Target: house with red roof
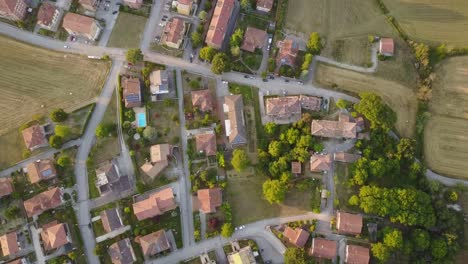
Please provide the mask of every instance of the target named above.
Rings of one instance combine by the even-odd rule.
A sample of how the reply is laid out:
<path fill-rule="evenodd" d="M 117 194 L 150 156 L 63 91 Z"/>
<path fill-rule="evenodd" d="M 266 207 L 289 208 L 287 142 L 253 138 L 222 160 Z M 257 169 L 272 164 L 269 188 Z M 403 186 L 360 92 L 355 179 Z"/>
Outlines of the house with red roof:
<path fill-rule="evenodd" d="M 180 14 L 187 15 L 187 16 L 190 15 L 190 14 L 193 4 L 194 1 L 192 0 L 177 0 L 176 3 L 177 12 Z"/>
<path fill-rule="evenodd" d="M 212 156 L 216 155 L 216 134 L 212 131 L 210 132 L 201 134 L 197 134 L 195 137 L 196 145 L 196 150 L 201 153 L 203 153 L 207 156 Z"/>
<path fill-rule="evenodd" d="M 345 263 L 352 264 L 368 264 L 370 260 L 370 252 L 369 248 L 364 247 L 355 245 L 346 245 L 345 254 Z"/>
<path fill-rule="evenodd" d="M 4 178 L 0 178 L 0 198 L 2 198 L 9 195 L 13 192 L 14 189 L 13 188 L 12 179 L 10 178 L 6 178 L 6 177 Z"/>
<path fill-rule="evenodd" d="M 272 10 L 274 2 L 274 0 L 257 0 L 256 3 L 256 9 L 259 11 L 266 12 L 270 12 Z"/>
<path fill-rule="evenodd" d="M 338 211 L 336 217 L 336 224 L 337 232 L 341 234 L 347 234 L 356 235 L 360 234 L 362 229 L 363 223 L 363 219 L 362 215 L 349 213 Z"/>
<path fill-rule="evenodd" d="M 0 17 L 15 21 L 19 21 L 24 19 L 26 15 L 26 13 L 28 6 L 25 0 L 0 0 Z"/>
<path fill-rule="evenodd" d="M 3 257 L 4 256 L 6 256 L 13 255 L 20 251 L 21 249 L 18 243 L 18 235 L 16 231 L 14 231 L 0 236 L 0 243 Z"/>
<path fill-rule="evenodd" d="M 174 17 L 167 23 L 166 24 L 164 28 L 161 40 L 161 43 L 175 49 L 179 49 L 181 47 L 184 37 L 185 32 L 186 30 L 185 21 L 179 18 Z"/>
<path fill-rule="evenodd" d="M 310 171 L 315 172 L 319 172 L 328 171 L 331 169 L 332 161 L 332 155 L 330 154 L 321 155 L 319 154 L 315 154 L 310 157 Z"/>
<path fill-rule="evenodd" d="M 157 254 L 171 249 L 172 248 L 170 243 L 167 237 L 165 230 L 159 230 L 159 231 L 151 233 L 147 235 L 139 237 L 135 240 L 140 244 L 144 256 L 152 256 Z"/>
<path fill-rule="evenodd" d="M 191 94 L 192 103 L 193 107 L 197 107 L 201 112 L 213 111 L 214 101 L 213 103 L 213 98 L 211 92 L 207 89 L 204 90 L 192 91 Z"/>
<path fill-rule="evenodd" d="M 267 35 L 267 31 L 248 26 L 244 34 L 244 38 L 242 44 L 240 48 L 243 50 L 250 52 L 254 52 L 257 49 L 262 49 L 265 43 L 268 36 Z"/>
<path fill-rule="evenodd" d="M 279 48 L 278 53 L 276 60 L 276 64 L 277 66 L 288 65 L 292 67 L 295 67 L 296 62 L 299 51 L 299 45 L 294 40 L 290 39 L 286 39 L 282 41 L 278 41 L 277 46 Z"/>
<path fill-rule="evenodd" d="M 290 243 L 297 247 L 304 247 L 310 235 L 309 232 L 308 232 L 301 228 L 290 228 L 288 225 L 283 232 L 284 236 L 288 239 Z"/>
<path fill-rule="evenodd" d="M 320 238 L 314 238 L 312 241 L 312 245 L 309 252 L 309 255 L 319 258 L 327 259 L 332 260 L 336 259 L 337 253 L 337 243 L 336 241 Z"/>
<path fill-rule="evenodd" d="M 22 133 L 23 139 L 27 149 L 31 151 L 33 151 L 39 148 L 48 146 L 48 142 L 46 136 L 45 131 L 43 126 L 36 124 L 35 124 L 23 130 Z"/>
<path fill-rule="evenodd" d="M 42 231 L 40 234 L 45 251 L 55 250 L 64 246 L 72 242 L 69 232 L 67 224 L 61 223 L 55 220 L 43 226 L 42 227 Z"/>
<path fill-rule="evenodd" d="M 197 196 L 200 206 L 200 211 L 204 213 L 212 213 L 216 212 L 216 207 L 217 207 L 221 206 L 222 202 L 222 192 L 221 188 L 211 188 L 209 189 L 202 189 L 197 191 Z"/>
<path fill-rule="evenodd" d="M 225 43 L 231 33 L 232 27 L 230 27 L 231 19 L 235 19 L 234 12 L 237 8 L 236 6 L 238 3 L 234 0 L 218 0 L 215 7 L 205 40 L 206 44 L 211 47 L 217 49 L 223 49 Z"/>
<path fill-rule="evenodd" d="M 139 221 L 161 215 L 167 212 L 176 208 L 177 206 L 172 188 L 169 187 L 152 194 L 147 198 L 143 200 L 137 202 L 133 204 L 133 211 L 135 215 Z"/>
<path fill-rule="evenodd" d="M 379 53 L 386 56 L 393 56 L 394 54 L 394 40 L 391 38 L 381 38 L 379 44 Z"/>
<path fill-rule="evenodd" d="M 81 36 L 93 41 L 97 40 L 102 30 L 102 28 L 98 21 L 90 17 L 68 12 L 64 17 L 62 26 L 70 35 Z"/>
<path fill-rule="evenodd" d="M 61 19 L 62 13 L 52 2 L 43 2 L 43 3 L 39 8 L 37 16 L 37 25 L 38 25 L 42 28 L 53 31 L 56 31 Z"/>

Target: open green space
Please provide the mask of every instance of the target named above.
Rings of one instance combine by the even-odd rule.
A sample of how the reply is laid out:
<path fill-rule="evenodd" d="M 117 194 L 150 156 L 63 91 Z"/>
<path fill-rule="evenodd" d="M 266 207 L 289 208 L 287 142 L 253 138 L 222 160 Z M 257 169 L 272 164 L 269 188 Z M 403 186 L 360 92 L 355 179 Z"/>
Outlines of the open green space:
<path fill-rule="evenodd" d="M 124 12 L 120 12 L 118 16 L 117 20 L 115 24 L 107 46 L 111 47 L 124 48 L 138 48 L 143 36 L 144 29 L 146 24 L 147 18 L 140 16 Z"/>

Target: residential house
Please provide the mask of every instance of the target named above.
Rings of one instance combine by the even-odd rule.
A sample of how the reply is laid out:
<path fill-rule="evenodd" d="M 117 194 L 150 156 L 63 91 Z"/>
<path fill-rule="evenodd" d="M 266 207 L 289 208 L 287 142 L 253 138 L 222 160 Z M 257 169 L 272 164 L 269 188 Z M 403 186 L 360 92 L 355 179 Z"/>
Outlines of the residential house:
<path fill-rule="evenodd" d="M 337 161 L 341 162 L 352 163 L 358 160 L 361 156 L 357 154 L 348 153 L 344 152 L 337 152 L 333 154 L 334 156 L 334 160 Z"/>
<path fill-rule="evenodd" d="M 345 263 L 352 264 L 368 264 L 370 260 L 370 252 L 369 248 L 353 245 L 346 245 L 345 254 Z"/>
<path fill-rule="evenodd" d="M 252 27 L 248 26 L 244 34 L 244 38 L 241 47 L 241 49 L 249 52 L 254 52 L 256 48 L 261 49 L 262 49 L 268 37 L 267 32 L 264 30 L 259 29 Z"/>
<path fill-rule="evenodd" d="M 231 253 L 227 256 L 229 264 L 253 264 L 257 263 L 255 259 L 255 257 L 250 246 L 245 247 L 239 250 Z"/>
<path fill-rule="evenodd" d="M 256 9 L 259 11 L 266 12 L 270 12 L 272 10 L 274 2 L 274 0 L 257 0 L 256 3 Z"/>
<path fill-rule="evenodd" d="M 89 11 L 94 12 L 96 11 L 98 5 L 98 1 L 96 0 L 78 0 L 79 4 L 85 9 Z"/>
<path fill-rule="evenodd" d="M 177 11 L 180 15 L 181 14 L 189 16 L 193 5 L 193 0 L 178 0 L 176 1 L 177 7 Z"/>
<path fill-rule="evenodd" d="M 394 54 L 394 40 L 391 38 L 382 38 L 380 39 L 379 48 L 379 53 L 385 56 L 393 56 Z"/>
<path fill-rule="evenodd" d="M 164 94 L 170 93 L 169 92 L 169 87 L 168 76 L 167 71 L 163 70 L 156 70 L 151 73 L 149 77 L 150 81 L 150 90 L 153 95 Z"/>
<path fill-rule="evenodd" d="M 191 93 L 192 105 L 197 108 L 202 112 L 214 111 L 213 110 L 213 105 L 214 107 L 213 98 L 211 93 L 212 92 L 207 89 L 203 90 L 193 91 Z"/>
<path fill-rule="evenodd" d="M 113 184 L 118 182 L 119 180 L 119 172 L 117 166 L 110 161 L 106 161 L 106 162 L 101 163 L 95 171 L 96 173 L 96 181 L 95 183 L 101 195 L 103 195 L 111 191 L 112 190 L 112 186 Z"/>
<path fill-rule="evenodd" d="M 144 236 L 138 237 L 138 242 L 140 245 L 144 256 L 152 256 L 165 251 L 171 249 L 171 245 L 167 237 L 165 230 L 160 230 L 156 232 L 154 232 Z"/>
<path fill-rule="evenodd" d="M 28 6 L 26 1 L 24 0 L 0 0 L 0 17 L 15 21 L 20 21 L 24 19 L 25 18 Z"/>
<path fill-rule="evenodd" d="M 332 155 L 330 154 L 321 155 L 317 154 L 313 154 L 310 158 L 310 171 L 315 172 L 319 172 L 328 171 L 331 169 L 332 161 Z"/>
<path fill-rule="evenodd" d="M 13 192 L 14 189 L 13 188 L 12 179 L 10 178 L 6 178 L 6 177 L 4 178 L 0 178 L 0 198 L 2 198 L 9 195 Z"/>
<path fill-rule="evenodd" d="M 146 199 L 137 202 L 133 204 L 133 210 L 135 215 L 139 221 L 161 215 L 167 212 L 176 208 L 177 206 L 174 196 L 172 188 L 169 187 L 157 192 L 152 194 Z"/>
<path fill-rule="evenodd" d="M 288 96 L 284 97 L 267 98 L 265 102 L 265 114 L 273 120 L 289 120 L 292 122 L 299 120 L 301 116 L 301 105 L 298 96 Z"/>
<path fill-rule="evenodd" d="M 237 4 L 235 0 L 218 0 L 215 7 L 214 11 L 208 30 L 205 41 L 207 45 L 213 48 L 217 49 L 221 49 L 225 46 L 224 44 L 229 37 L 230 33 L 230 21 L 234 16 L 234 12 L 236 9 L 236 4 Z"/>
<path fill-rule="evenodd" d="M 301 162 L 295 161 L 293 162 L 291 162 L 291 169 L 292 167 L 291 171 L 293 174 L 298 175 L 302 173 L 302 167 Z"/>
<path fill-rule="evenodd" d="M 113 264 L 130 264 L 135 262 L 136 261 L 136 257 L 132 247 L 131 242 L 129 238 L 124 238 L 126 239 L 121 240 L 110 245 L 108 249 L 108 253 L 110 257 Z"/>
<path fill-rule="evenodd" d="M 195 138 L 196 140 L 196 150 L 201 153 L 203 153 L 207 156 L 211 156 L 216 155 L 216 137 L 215 133 L 213 131 L 202 134 L 197 134 Z"/>
<path fill-rule="evenodd" d="M 352 120 L 344 115 L 340 115 L 339 119 L 338 121 L 324 120 L 313 120 L 311 126 L 311 131 L 312 135 L 317 136 L 332 138 L 356 138 L 357 128 L 356 123 Z"/>
<path fill-rule="evenodd" d="M 68 12 L 64 15 L 62 27 L 71 35 L 79 36 L 84 37 L 90 40 L 95 41 L 97 40 L 102 30 L 102 28 L 98 21 L 90 17 Z"/>
<path fill-rule="evenodd" d="M 200 255 L 200 258 L 201 264 L 216 264 L 216 261 L 209 258 L 211 257 L 206 253 L 204 253 Z"/>
<path fill-rule="evenodd" d="M 100 212 L 100 216 L 103 228 L 107 232 L 105 233 L 109 233 L 120 228 L 124 226 L 123 223 L 120 212 L 118 208 L 111 208 L 113 209 L 108 209 Z"/>
<path fill-rule="evenodd" d="M 42 227 L 42 231 L 40 234 L 45 251 L 48 251 L 58 249 L 72 242 L 69 232 L 67 224 L 61 223 L 55 220 L 43 226 Z"/>
<path fill-rule="evenodd" d="M 43 180 L 49 180 L 54 178 L 57 176 L 57 172 L 54 163 L 54 161 L 49 159 L 44 159 L 42 160 L 38 160 L 31 163 L 27 165 L 27 171 L 28 177 L 30 182 L 34 184 L 39 182 Z"/>
<path fill-rule="evenodd" d="M 40 7 L 37 14 L 37 25 L 45 29 L 53 31 L 57 31 L 56 30 L 60 21 L 61 15 L 61 11 L 56 7 L 54 3 L 50 2 L 44 2 Z"/>
<path fill-rule="evenodd" d="M 244 108 L 242 96 L 240 95 L 230 95 L 224 97 L 223 112 L 228 115 L 225 121 L 225 130 L 228 140 L 232 147 L 247 144 L 247 140 L 245 124 L 244 113 L 243 108 Z"/>
<path fill-rule="evenodd" d="M 336 220 L 336 224 L 337 232 L 341 234 L 345 234 L 356 235 L 360 234 L 362 229 L 363 224 L 363 220 L 362 215 L 349 213 L 338 211 L 337 214 Z"/>
<path fill-rule="evenodd" d="M 55 188 L 42 192 L 31 198 L 25 201 L 24 202 L 24 207 L 28 217 L 32 217 L 36 215 L 40 215 L 42 213 L 46 211 L 57 207 L 62 204 L 62 192 L 60 188 L 56 187 Z"/>
<path fill-rule="evenodd" d="M 212 213 L 216 212 L 216 207 L 217 207 L 221 206 L 222 202 L 222 192 L 221 188 L 211 188 L 209 189 L 201 189 L 197 191 L 197 196 L 200 206 L 200 211 L 204 213 Z"/>
<path fill-rule="evenodd" d="M 355 118 L 355 120 L 357 128 L 357 132 L 360 132 L 366 129 L 366 126 L 364 118 L 362 116 L 358 116 L 360 117 Z"/>
<path fill-rule="evenodd" d="M 322 100 L 321 98 L 312 96 L 300 95 L 299 99 L 301 106 L 301 108 L 312 111 L 319 111 L 321 110 Z"/>
<path fill-rule="evenodd" d="M 278 53 L 276 60 L 276 64 L 278 67 L 284 65 L 288 65 L 292 67 L 296 66 L 295 65 L 299 50 L 299 46 L 298 45 L 294 40 L 290 39 L 286 39 L 282 41 L 278 41 L 277 46 L 279 48 Z"/>
<path fill-rule="evenodd" d="M 146 163 L 141 166 L 142 171 L 152 178 L 156 177 L 160 173 L 169 165 L 169 158 L 172 154 L 171 145 L 167 144 L 157 144 L 159 145 L 154 145 L 150 147 L 150 153 L 151 161 Z"/>
<path fill-rule="evenodd" d="M 185 21 L 179 18 L 174 17 L 168 22 L 166 24 L 164 28 L 161 40 L 161 43 L 171 48 L 178 49 L 180 48 L 184 39 L 184 35 L 186 30 Z"/>
<path fill-rule="evenodd" d="M 19 245 L 18 238 L 16 231 L 14 231 L 0 236 L 0 243 L 2 251 L 3 256 L 8 256 L 13 255 L 19 252 L 21 249 Z"/>
<path fill-rule="evenodd" d="M 8 264 L 29 264 L 31 263 L 27 260 L 29 259 L 24 258 L 20 258 L 9 262 L 6 263 Z"/>
<path fill-rule="evenodd" d="M 133 9 L 139 9 L 141 8 L 143 4 L 143 0 L 123 0 L 123 4 Z"/>
<path fill-rule="evenodd" d="M 290 243 L 297 247 L 303 248 L 305 245 L 310 235 L 309 232 L 308 232 L 301 228 L 296 228 L 294 229 L 287 226 L 284 231 L 284 236 L 288 239 Z"/>
<path fill-rule="evenodd" d="M 46 137 L 45 134 L 44 127 L 37 124 L 29 127 L 23 130 L 22 133 L 23 139 L 26 146 L 30 151 L 33 151 L 39 148 L 48 146 L 48 142 Z"/>
<path fill-rule="evenodd" d="M 319 258 L 327 259 L 332 260 L 336 259 L 337 253 L 337 242 L 332 240 L 329 240 L 321 238 L 314 238 L 312 241 L 312 245 L 310 251 L 309 250 L 309 255 Z"/>
<path fill-rule="evenodd" d="M 121 81 L 123 92 L 122 92 L 125 105 L 126 108 L 129 108 L 140 107 L 142 103 L 142 99 L 141 88 L 140 80 L 137 78 L 127 78 L 123 77 Z"/>

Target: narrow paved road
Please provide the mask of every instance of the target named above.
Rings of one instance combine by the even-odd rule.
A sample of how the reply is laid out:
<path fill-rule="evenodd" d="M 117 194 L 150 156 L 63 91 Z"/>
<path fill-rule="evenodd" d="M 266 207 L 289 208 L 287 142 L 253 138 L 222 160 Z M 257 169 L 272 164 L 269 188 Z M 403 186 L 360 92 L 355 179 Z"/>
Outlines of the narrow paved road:
<path fill-rule="evenodd" d="M 372 73 L 376 72 L 378 64 L 378 59 L 377 55 L 378 49 L 378 44 L 374 44 L 371 49 L 371 58 L 372 66 L 367 68 L 365 67 L 358 66 L 340 62 L 336 61 L 332 59 L 320 56 L 314 56 L 314 60 L 326 63 L 340 68 L 347 69 L 353 71 L 365 73 Z M 316 69 L 312 68 L 311 70 L 313 71 Z M 315 65 L 317 64 L 313 64 L 311 65 Z"/>

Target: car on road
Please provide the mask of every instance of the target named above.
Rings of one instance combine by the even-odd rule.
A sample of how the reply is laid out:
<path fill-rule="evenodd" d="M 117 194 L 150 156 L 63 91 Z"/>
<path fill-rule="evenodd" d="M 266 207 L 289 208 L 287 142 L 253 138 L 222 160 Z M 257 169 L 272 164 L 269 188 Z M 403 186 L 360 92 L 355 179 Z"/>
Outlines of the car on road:
<path fill-rule="evenodd" d="M 248 75 L 244 75 L 244 79 L 245 77 L 246 79 L 250 77 Z"/>
<path fill-rule="evenodd" d="M 76 41 L 76 37 L 75 36 L 71 36 L 71 41 L 74 42 Z"/>
<path fill-rule="evenodd" d="M 165 18 L 160 19 L 163 21 L 167 21 L 167 19 Z"/>
<path fill-rule="evenodd" d="M 268 82 L 268 79 L 264 78 L 261 80 L 264 82 Z"/>
<path fill-rule="evenodd" d="M 221 82 L 224 84 L 228 84 L 228 82 L 224 80 Z"/>
<path fill-rule="evenodd" d="M 275 78 L 273 75 L 269 75 L 269 79 L 274 80 Z"/>
<path fill-rule="evenodd" d="M 164 27 L 165 25 L 165 23 L 159 23 L 159 26 Z"/>
<path fill-rule="evenodd" d="M 300 85 L 301 85 L 305 84 L 301 81 L 296 82 Z"/>
<path fill-rule="evenodd" d="M 191 56 L 189 59 L 190 64 L 191 63 L 193 62 L 193 58 Z"/>
<path fill-rule="evenodd" d="M 288 83 L 289 81 L 289 79 L 285 79 L 285 82 Z"/>
<path fill-rule="evenodd" d="M 160 36 L 156 36 L 155 39 L 155 41 L 159 42 L 161 38 Z"/>
<path fill-rule="evenodd" d="M 114 15 L 118 13 L 118 12 L 119 11 L 115 11 L 111 13 Z"/>
<path fill-rule="evenodd" d="M 66 49 L 67 49 L 71 48 L 67 45 L 64 45 L 65 50 Z"/>
<path fill-rule="evenodd" d="M 283 89 L 282 91 L 283 95 L 286 95 L 287 94 L 286 90 Z"/>
<path fill-rule="evenodd" d="M 163 18 L 168 18 L 168 16 L 166 15 L 164 15 Z"/>

